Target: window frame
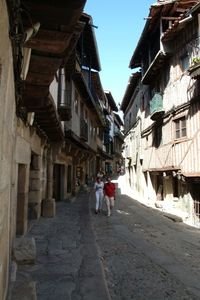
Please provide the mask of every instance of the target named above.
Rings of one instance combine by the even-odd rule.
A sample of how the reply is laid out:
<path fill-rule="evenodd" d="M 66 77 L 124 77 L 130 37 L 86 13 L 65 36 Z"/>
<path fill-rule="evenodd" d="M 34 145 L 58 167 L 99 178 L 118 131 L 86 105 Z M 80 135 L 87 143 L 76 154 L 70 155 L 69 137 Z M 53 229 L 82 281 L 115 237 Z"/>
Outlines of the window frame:
<path fill-rule="evenodd" d="M 187 122 L 186 115 L 182 115 L 184 116 L 180 116 L 180 117 L 173 120 L 174 124 L 174 138 L 175 140 L 179 140 L 182 139 L 187 138 Z M 184 126 L 183 124 L 184 121 Z"/>

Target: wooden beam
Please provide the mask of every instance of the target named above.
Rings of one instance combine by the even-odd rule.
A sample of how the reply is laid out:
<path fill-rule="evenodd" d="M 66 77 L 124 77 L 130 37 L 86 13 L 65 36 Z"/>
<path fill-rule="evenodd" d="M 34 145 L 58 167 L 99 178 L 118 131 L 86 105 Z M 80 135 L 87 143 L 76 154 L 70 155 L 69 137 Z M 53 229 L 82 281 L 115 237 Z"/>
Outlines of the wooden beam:
<path fill-rule="evenodd" d="M 36 36 L 32 38 L 25 43 L 25 47 L 29 48 L 46 53 L 58 54 L 62 54 L 68 46 L 72 35 L 72 33 L 45 30 L 43 29 L 44 30 L 39 30 L 39 31 Z"/>
<path fill-rule="evenodd" d="M 34 52 L 31 56 L 30 64 L 29 68 L 29 72 L 45 74 L 54 73 L 59 67 L 61 65 L 62 59 L 58 58 L 45 56 L 37 55 L 34 54 Z M 39 71 L 38 69 L 39 67 Z"/>
<path fill-rule="evenodd" d="M 85 3 L 87 1 L 83 0 L 68 0 L 66 1 L 62 0 L 42 1 L 22 0 L 22 2 L 30 13 L 31 11 L 31 19 L 35 21 L 36 20 L 42 24 L 45 28 L 56 28 L 62 24 L 68 26 L 68 29 L 70 26 L 74 26 L 79 19 Z M 28 19 L 27 17 L 26 15 L 26 19 Z"/>
<path fill-rule="evenodd" d="M 29 72 L 28 73 L 26 80 L 26 83 L 33 85 L 40 86 L 49 86 L 53 80 L 54 78 L 54 73 L 45 74 Z M 39 67 L 38 70 L 40 70 Z"/>
<path fill-rule="evenodd" d="M 161 17 L 162 20 L 179 20 L 181 18 L 179 17 Z"/>

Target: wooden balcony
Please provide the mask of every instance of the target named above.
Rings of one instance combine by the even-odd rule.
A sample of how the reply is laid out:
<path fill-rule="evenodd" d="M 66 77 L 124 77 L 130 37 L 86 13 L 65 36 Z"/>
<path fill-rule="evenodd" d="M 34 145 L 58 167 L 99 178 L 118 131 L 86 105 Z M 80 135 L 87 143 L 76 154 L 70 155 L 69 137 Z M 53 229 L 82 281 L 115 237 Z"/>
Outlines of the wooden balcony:
<path fill-rule="evenodd" d="M 64 140 L 64 133 L 56 107 L 49 90 L 50 86 L 62 63 L 63 59 L 67 61 L 68 56 L 75 47 L 84 26 L 79 21 L 85 2 L 84 0 L 78 1 L 68 0 L 70 1 L 43 1 L 41 2 L 29 0 L 21 0 L 18 8 L 19 14 L 15 24 L 19 28 L 20 23 L 22 26 L 16 36 L 23 34 L 21 28 L 31 29 L 33 25 L 28 21 L 39 22 L 41 25 L 37 34 L 31 36 L 30 39 L 26 39 L 23 45 L 19 45 L 17 38 L 13 38 L 14 44 L 14 61 L 16 72 L 15 82 L 21 81 L 21 75 L 19 71 L 24 63 L 21 60 L 21 54 L 22 48 L 32 49 L 30 63 L 26 62 L 23 74 L 23 88 L 17 88 L 19 99 L 16 109 L 19 116 L 26 122 L 26 114 L 30 112 L 35 112 L 34 124 L 41 135 L 53 142 L 58 142 Z M 25 5 L 29 12 L 28 19 L 26 13 L 22 12 Z M 25 69 L 27 69 L 28 73 L 26 74 Z M 13 8 L 13 15 L 15 11 Z M 66 116 L 66 111 L 64 115 Z"/>
<path fill-rule="evenodd" d="M 150 107 L 151 119 L 154 121 L 156 121 L 162 117 L 165 111 L 164 112 L 163 103 L 163 98 L 161 94 L 162 93 L 157 92 L 157 94 L 156 92 L 150 102 Z"/>

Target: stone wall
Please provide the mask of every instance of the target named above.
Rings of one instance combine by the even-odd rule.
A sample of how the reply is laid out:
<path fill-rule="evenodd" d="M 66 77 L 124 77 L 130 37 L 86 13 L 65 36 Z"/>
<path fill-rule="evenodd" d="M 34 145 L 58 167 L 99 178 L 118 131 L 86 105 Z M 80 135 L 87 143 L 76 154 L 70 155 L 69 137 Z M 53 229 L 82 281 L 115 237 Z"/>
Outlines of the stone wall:
<path fill-rule="evenodd" d="M 3 0 L 0 3 L 0 34 L 1 38 L 0 57 L 0 130 L 0 182 L 0 299 L 5 299 L 8 285 L 9 267 L 10 241 L 10 213 L 12 209 L 11 204 L 11 197 L 12 175 L 13 147 L 15 140 L 15 103 L 14 84 L 13 71 L 12 50 L 9 35 L 9 29 L 8 16 L 6 2 Z"/>

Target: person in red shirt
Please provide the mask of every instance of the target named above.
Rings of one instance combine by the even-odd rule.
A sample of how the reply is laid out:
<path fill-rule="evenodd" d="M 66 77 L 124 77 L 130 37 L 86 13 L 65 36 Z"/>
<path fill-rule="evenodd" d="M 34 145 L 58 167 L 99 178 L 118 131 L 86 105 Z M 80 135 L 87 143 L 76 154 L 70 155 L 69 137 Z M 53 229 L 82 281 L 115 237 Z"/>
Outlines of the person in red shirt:
<path fill-rule="evenodd" d="M 111 182 L 111 178 L 110 177 L 106 180 L 108 181 L 104 184 L 104 192 L 105 200 L 107 208 L 107 216 L 110 216 L 111 214 L 111 210 L 114 206 L 115 194 L 115 184 Z"/>

